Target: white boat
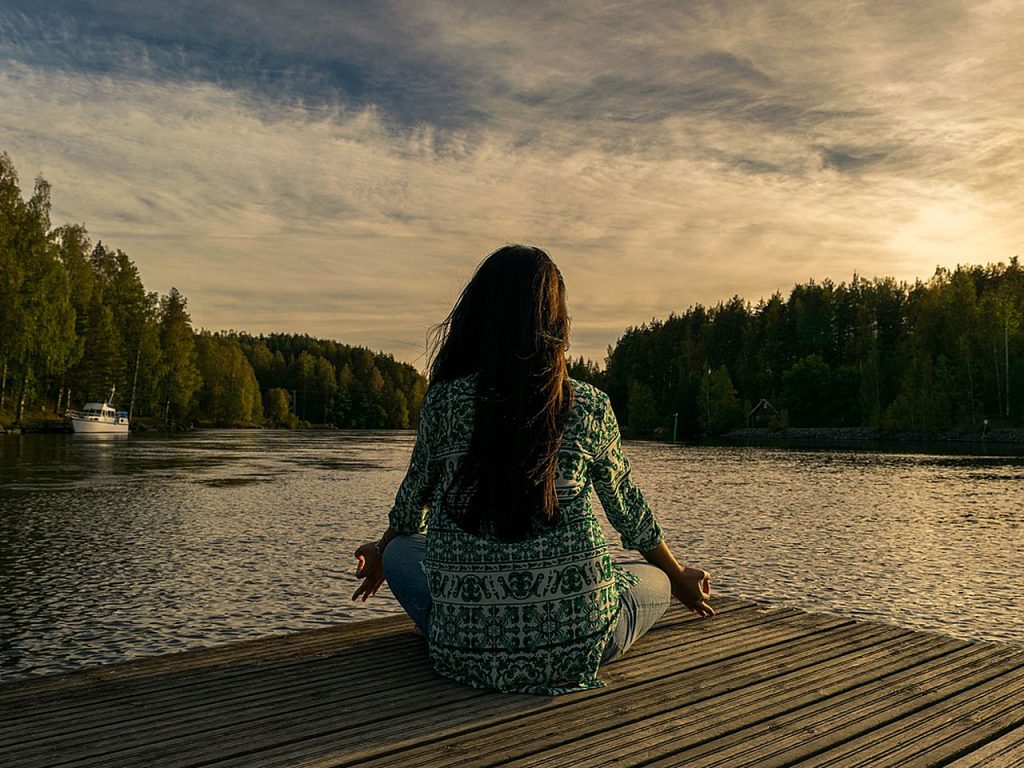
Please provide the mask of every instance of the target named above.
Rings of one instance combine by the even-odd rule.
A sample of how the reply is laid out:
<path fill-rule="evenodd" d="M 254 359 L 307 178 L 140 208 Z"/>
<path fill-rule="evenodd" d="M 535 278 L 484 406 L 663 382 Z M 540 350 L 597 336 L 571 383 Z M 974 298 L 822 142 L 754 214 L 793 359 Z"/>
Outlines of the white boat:
<path fill-rule="evenodd" d="M 123 411 L 117 411 L 114 405 L 109 402 L 100 403 L 92 402 L 85 405 L 81 411 L 69 410 L 66 415 L 75 433 L 122 433 L 127 434 L 129 430 L 129 422 L 128 413 Z M 108 401 L 113 399 L 114 391 L 112 389 Z"/>

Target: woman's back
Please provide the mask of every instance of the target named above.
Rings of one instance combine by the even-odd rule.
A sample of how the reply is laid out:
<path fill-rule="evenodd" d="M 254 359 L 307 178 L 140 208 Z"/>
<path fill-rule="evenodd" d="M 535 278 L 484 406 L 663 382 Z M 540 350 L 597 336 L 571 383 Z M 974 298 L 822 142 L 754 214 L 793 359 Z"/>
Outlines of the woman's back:
<path fill-rule="evenodd" d="M 512 245 L 499 248 L 483 261 L 436 332 L 430 378 L 411 464 L 389 515 L 390 525 L 379 540 L 357 548 L 357 576 L 364 578 L 352 599 L 372 597 L 387 578 L 393 593 L 428 640 L 436 670 L 473 686 L 548 694 L 599 686 L 598 666 L 621 656 L 666 610 L 671 593 L 700 615 L 714 615 L 706 601 L 711 584 L 705 571 L 681 567 L 663 539 L 660 527 L 630 476 L 614 414 L 605 393 L 569 378 L 566 363 L 570 324 L 563 277 L 546 252 L 536 247 Z M 626 548 L 638 550 L 650 564 L 614 566 L 590 501 L 593 487 Z"/>
<path fill-rule="evenodd" d="M 556 487 L 559 514 L 536 535 L 514 543 L 468 532 L 456 523 L 459 473 L 472 440 L 477 394 L 475 375 L 433 385 L 424 403 L 413 461 L 390 514 L 391 528 L 400 533 L 428 532 L 424 565 L 433 602 L 429 627 L 431 654 L 437 671 L 467 684 L 509 691 L 554 693 L 599 685 L 596 676 L 606 641 L 618 615 L 620 590 L 633 586 L 633 576 L 612 565 L 604 535 L 593 511 L 590 489 L 595 488 L 614 527 L 622 534 L 624 547 L 643 550 L 656 546 L 662 538 L 658 523 L 629 477 L 629 467 L 622 454 L 618 426 L 606 394 L 587 384 L 571 380 L 573 397 L 558 452 Z"/>

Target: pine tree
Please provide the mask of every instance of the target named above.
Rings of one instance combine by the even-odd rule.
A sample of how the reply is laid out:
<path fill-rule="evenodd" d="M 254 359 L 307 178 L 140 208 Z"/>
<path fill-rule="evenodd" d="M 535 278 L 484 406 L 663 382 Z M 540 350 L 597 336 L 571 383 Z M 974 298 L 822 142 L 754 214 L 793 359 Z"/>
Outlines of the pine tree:
<path fill-rule="evenodd" d="M 193 394 L 201 387 L 201 377 L 196 365 L 196 351 L 190 317 L 186 309 L 187 301 L 173 286 L 168 295 L 160 299 L 159 339 L 164 367 L 161 387 L 165 424 L 170 427 L 175 424 L 186 425 L 191 423 L 191 407 Z"/>

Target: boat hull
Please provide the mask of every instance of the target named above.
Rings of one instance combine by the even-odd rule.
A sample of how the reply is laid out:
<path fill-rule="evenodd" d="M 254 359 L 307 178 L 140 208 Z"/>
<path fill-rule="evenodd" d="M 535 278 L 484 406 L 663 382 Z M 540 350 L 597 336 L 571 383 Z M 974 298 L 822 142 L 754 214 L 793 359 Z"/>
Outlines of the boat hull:
<path fill-rule="evenodd" d="M 94 434 L 127 434 L 129 431 L 129 426 L 127 422 L 121 423 L 74 417 L 69 418 L 72 429 L 75 433 Z"/>

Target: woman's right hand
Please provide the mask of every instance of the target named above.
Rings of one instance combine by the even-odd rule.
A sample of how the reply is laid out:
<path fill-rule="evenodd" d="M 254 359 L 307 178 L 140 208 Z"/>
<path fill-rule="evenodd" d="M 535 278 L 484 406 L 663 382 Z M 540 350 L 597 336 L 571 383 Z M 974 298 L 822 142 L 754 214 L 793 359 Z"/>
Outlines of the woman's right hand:
<path fill-rule="evenodd" d="M 361 595 L 363 602 L 376 594 L 385 580 L 383 562 L 376 545 L 372 542 L 361 545 L 355 552 L 357 563 L 356 577 L 364 579 L 351 598 L 356 601 Z"/>
<path fill-rule="evenodd" d="M 686 608 L 704 618 L 714 616 L 715 612 L 708 602 L 711 592 L 710 573 L 698 568 L 685 567 L 670 579 L 672 587 L 672 593 Z"/>

